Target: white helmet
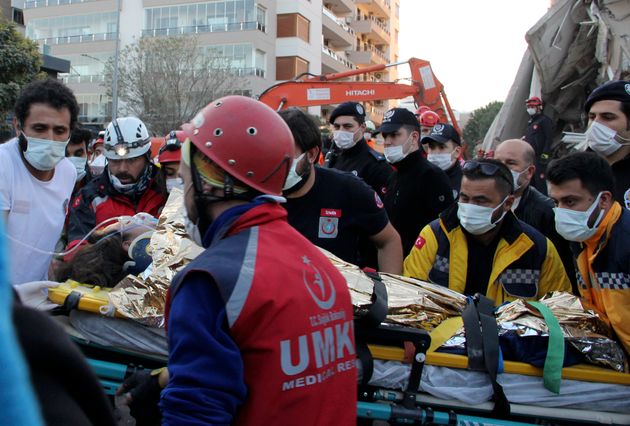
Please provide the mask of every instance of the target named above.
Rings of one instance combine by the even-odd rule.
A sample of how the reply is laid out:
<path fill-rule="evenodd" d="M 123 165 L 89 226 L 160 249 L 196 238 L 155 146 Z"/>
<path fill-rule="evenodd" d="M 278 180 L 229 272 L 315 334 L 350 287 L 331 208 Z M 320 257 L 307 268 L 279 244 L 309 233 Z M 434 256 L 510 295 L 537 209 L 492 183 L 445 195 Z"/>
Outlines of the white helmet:
<path fill-rule="evenodd" d="M 135 158 L 143 155 L 149 151 L 151 147 L 150 138 L 146 125 L 139 119 L 135 117 L 124 117 L 116 119 L 109 124 L 105 132 L 105 158 L 115 160 Z"/>

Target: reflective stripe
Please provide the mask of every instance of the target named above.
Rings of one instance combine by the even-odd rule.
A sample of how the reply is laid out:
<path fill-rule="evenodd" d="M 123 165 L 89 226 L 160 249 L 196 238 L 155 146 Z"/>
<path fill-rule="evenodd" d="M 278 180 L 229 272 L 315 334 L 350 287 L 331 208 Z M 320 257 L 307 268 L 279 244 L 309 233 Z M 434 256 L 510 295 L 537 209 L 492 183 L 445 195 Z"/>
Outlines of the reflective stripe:
<path fill-rule="evenodd" d="M 623 273 L 621 272 L 617 273 L 611 272 L 599 272 L 595 274 L 600 288 L 603 289 L 622 290 L 630 288 L 630 274 Z"/>
<path fill-rule="evenodd" d="M 449 273 L 449 258 L 445 257 L 438 255 L 437 254 L 434 263 L 433 268 L 441 272 Z"/>
<path fill-rule="evenodd" d="M 98 206 L 103 203 L 107 201 L 110 198 L 107 196 L 103 196 L 105 197 L 96 197 L 92 200 L 91 204 L 93 211 L 96 211 Z"/>
<path fill-rule="evenodd" d="M 498 280 L 502 285 L 505 292 L 512 297 L 531 298 L 535 297 L 538 292 L 538 284 L 540 277 L 540 270 L 532 269 L 518 269 L 507 269 L 499 276 Z"/>
<path fill-rule="evenodd" d="M 230 327 L 232 327 L 238 318 L 248 297 L 251 287 L 253 281 L 256 261 L 258 242 L 259 226 L 251 228 L 242 265 L 235 285 L 226 304 L 226 313 L 228 321 Z"/>

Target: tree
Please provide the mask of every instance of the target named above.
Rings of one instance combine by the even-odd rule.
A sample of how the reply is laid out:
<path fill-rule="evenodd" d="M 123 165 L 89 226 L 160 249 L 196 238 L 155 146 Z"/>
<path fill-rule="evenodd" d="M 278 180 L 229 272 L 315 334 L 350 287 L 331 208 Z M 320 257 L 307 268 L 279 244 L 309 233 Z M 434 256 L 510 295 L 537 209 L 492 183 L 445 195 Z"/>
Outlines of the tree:
<path fill-rule="evenodd" d="M 472 149 L 479 142 L 483 140 L 487 131 L 504 103 L 498 101 L 494 101 L 484 106 L 473 111 L 470 118 L 463 131 L 463 135 L 464 139 Z"/>
<path fill-rule="evenodd" d="M 18 95 L 22 87 L 37 78 L 41 64 L 41 57 L 36 43 L 23 37 L 16 29 L 13 23 L 4 19 L 0 15 L 0 132 L 6 132 L 9 128 L 7 121 L 8 114 L 13 108 Z"/>
<path fill-rule="evenodd" d="M 230 66 L 230 61 L 215 54 L 199 45 L 198 39 L 193 36 L 172 36 L 151 38 L 144 37 L 122 49 L 119 60 L 118 73 L 118 97 L 124 104 L 122 112 L 128 115 L 134 115 L 143 120 L 152 131 L 160 135 L 164 135 L 188 121 L 202 108 L 214 99 L 234 92 L 240 85 L 241 80 Z M 108 88 L 108 94 L 111 95 L 114 61 L 112 57 L 106 65 L 104 86 Z"/>

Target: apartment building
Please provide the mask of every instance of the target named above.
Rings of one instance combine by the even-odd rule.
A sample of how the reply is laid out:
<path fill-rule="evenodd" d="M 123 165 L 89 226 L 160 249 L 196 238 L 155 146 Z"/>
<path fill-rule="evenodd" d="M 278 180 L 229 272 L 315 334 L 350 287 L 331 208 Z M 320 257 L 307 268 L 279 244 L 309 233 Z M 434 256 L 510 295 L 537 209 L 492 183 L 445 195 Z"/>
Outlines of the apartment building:
<path fill-rule="evenodd" d="M 27 36 L 38 42 L 47 53 L 71 61 L 70 72 L 61 76 L 74 90 L 81 107 L 81 123 L 105 124 L 111 118 L 111 102 L 102 86 L 105 63 L 115 54 L 117 38 L 121 48 L 141 37 L 165 37 L 181 34 L 195 34 L 207 51 L 225 58 L 245 81 L 242 93 L 255 96 L 278 81 L 287 80 L 306 72 L 313 74 L 337 72 L 398 60 L 399 0 L 217 0 L 211 1 L 181 0 L 34 0 L 17 2 L 13 4 L 23 8 Z M 388 102 L 376 102 L 367 106 L 373 120 L 379 122 Z M 371 77 L 385 81 L 396 79 L 393 70 Z"/>

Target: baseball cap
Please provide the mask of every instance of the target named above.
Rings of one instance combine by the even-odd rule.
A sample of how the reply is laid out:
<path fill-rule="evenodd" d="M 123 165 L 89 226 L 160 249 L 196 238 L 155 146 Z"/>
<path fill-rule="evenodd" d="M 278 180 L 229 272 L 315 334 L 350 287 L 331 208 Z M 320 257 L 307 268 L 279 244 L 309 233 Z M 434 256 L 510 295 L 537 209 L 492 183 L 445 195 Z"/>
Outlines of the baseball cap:
<path fill-rule="evenodd" d="M 348 101 L 341 104 L 336 107 L 331 114 L 329 121 L 332 125 L 336 118 L 340 116 L 353 116 L 359 119 L 359 122 L 362 123 L 365 121 L 365 116 L 366 116 L 364 107 L 360 103 Z"/>
<path fill-rule="evenodd" d="M 428 143 L 432 141 L 442 144 L 446 144 L 450 140 L 457 144 L 461 146 L 461 141 L 460 137 L 458 133 L 452 125 L 448 124 L 438 123 L 432 129 L 430 134 L 422 138 L 421 141 L 422 144 Z"/>
<path fill-rule="evenodd" d="M 381 126 L 375 131 L 377 132 L 386 134 L 390 134 L 395 132 L 403 126 L 408 125 L 413 127 L 419 130 L 419 124 L 417 118 L 414 113 L 404 108 L 392 108 L 384 114 L 384 117 Z"/>
<path fill-rule="evenodd" d="M 585 103 L 585 111 L 588 113 L 595 102 L 603 100 L 615 100 L 626 103 L 630 102 L 630 81 L 620 80 L 615 81 L 610 81 L 601 85 L 591 92 Z"/>

